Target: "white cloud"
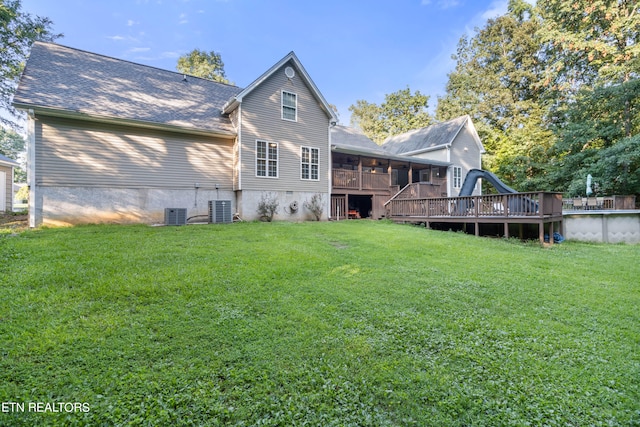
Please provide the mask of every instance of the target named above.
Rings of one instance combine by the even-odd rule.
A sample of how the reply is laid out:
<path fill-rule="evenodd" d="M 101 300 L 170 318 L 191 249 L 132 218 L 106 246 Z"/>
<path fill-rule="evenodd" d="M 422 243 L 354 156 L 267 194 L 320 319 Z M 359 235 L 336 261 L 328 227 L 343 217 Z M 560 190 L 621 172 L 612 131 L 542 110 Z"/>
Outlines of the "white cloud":
<path fill-rule="evenodd" d="M 185 13 L 181 13 L 179 17 L 179 24 L 187 24 L 189 22 L 187 18 L 187 14 Z"/>
<path fill-rule="evenodd" d="M 164 59 L 169 58 L 177 58 L 181 56 L 182 55 L 178 52 L 172 51 L 165 51 L 160 54 L 160 57 Z"/>
<path fill-rule="evenodd" d="M 133 53 L 146 52 L 151 50 L 151 48 L 147 47 L 135 47 L 128 50 L 129 53 Z"/>
<path fill-rule="evenodd" d="M 440 9 L 447 9 L 459 6 L 461 1 L 457 0 L 436 0 L 438 1 L 434 4 Z M 422 0 L 421 4 L 426 6 L 429 5 L 433 4 L 433 0 Z"/>
<path fill-rule="evenodd" d="M 121 41 L 126 39 L 125 37 L 117 35 L 113 36 L 108 36 L 107 38 L 112 40 L 115 41 Z"/>
<path fill-rule="evenodd" d="M 137 22 L 133 20 L 129 19 L 127 22 L 127 26 L 132 26 L 138 23 L 139 22 Z"/>

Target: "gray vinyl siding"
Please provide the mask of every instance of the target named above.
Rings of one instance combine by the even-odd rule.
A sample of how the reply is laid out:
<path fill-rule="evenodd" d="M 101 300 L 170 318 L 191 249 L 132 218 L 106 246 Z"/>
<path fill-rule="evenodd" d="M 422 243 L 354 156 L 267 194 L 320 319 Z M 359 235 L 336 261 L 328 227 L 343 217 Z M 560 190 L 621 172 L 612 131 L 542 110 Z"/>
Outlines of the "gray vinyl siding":
<path fill-rule="evenodd" d="M 39 116 L 35 124 L 36 142 L 36 184 L 43 186 L 68 186 L 126 188 L 194 188 L 196 183 L 201 188 L 215 188 L 216 183 L 221 190 L 232 190 L 233 140 L 144 129 Z"/>
<path fill-rule="evenodd" d="M 291 61 L 281 67 L 243 99 L 241 107 L 242 120 L 241 125 L 242 151 L 241 168 L 241 184 L 243 190 L 326 192 L 328 188 L 329 172 L 329 118 L 302 79 L 300 73 L 296 68 L 296 76 L 290 80 L 285 75 L 284 70 L 287 66 L 296 67 Z M 256 140 L 278 143 L 278 178 L 256 177 Z M 302 180 L 300 174 L 301 146 L 319 148 L 319 181 Z M 297 121 L 283 120 L 281 116 L 281 90 L 297 94 Z"/>
<path fill-rule="evenodd" d="M 465 126 L 453 141 L 451 151 L 451 161 L 454 166 L 458 166 L 462 168 L 462 180 L 463 182 L 470 169 L 481 168 L 480 159 L 480 150 L 474 138 L 466 125 Z M 480 185 L 478 185 L 474 194 L 480 194 Z"/>
<path fill-rule="evenodd" d="M 0 172 L 4 172 L 6 177 L 5 184 L 5 207 L 6 211 L 11 211 L 13 203 L 13 181 L 12 168 L 0 165 Z"/>
<path fill-rule="evenodd" d="M 418 155 L 412 156 L 414 157 L 431 160 L 445 162 L 449 162 L 447 153 L 448 151 L 447 147 L 443 147 L 443 148 L 436 150 L 429 151 L 417 154 Z"/>

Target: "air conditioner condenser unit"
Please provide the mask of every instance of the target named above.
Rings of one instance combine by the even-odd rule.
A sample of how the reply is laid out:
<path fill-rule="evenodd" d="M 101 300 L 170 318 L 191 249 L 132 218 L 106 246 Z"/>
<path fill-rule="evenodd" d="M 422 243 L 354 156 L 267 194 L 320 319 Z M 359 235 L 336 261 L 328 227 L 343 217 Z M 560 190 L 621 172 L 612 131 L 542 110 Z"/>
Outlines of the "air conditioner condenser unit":
<path fill-rule="evenodd" d="M 165 208 L 165 212 L 164 217 L 165 221 L 165 225 L 186 225 L 187 221 L 187 208 Z"/>
<path fill-rule="evenodd" d="M 233 218 L 231 208 L 231 200 L 212 200 L 208 202 L 209 206 L 209 223 L 231 223 Z"/>

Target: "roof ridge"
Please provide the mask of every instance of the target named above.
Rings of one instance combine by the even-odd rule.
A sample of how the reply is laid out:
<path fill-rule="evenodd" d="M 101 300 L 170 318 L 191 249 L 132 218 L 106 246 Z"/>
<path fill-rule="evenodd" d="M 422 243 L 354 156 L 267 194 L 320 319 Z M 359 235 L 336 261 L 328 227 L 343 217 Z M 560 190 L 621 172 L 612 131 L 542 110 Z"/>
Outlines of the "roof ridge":
<path fill-rule="evenodd" d="M 108 59 L 130 64 L 173 74 L 187 76 L 208 82 L 242 89 L 241 87 L 234 84 L 229 84 L 208 79 L 177 71 L 169 70 L 155 66 L 132 61 L 131 60 L 123 59 L 100 53 L 92 52 L 87 50 L 69 46 L 53 42 L 37 41 L 33 44 L 51 45 L 61 47 L 70 50 L 87 54 L 92 56 L 96 56 Z"/>

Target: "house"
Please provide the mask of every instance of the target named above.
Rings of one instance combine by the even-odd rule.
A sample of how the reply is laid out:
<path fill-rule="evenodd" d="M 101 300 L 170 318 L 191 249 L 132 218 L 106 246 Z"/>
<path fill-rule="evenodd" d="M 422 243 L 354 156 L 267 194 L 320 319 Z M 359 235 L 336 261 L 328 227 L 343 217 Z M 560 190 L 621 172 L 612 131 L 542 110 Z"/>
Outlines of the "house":
<path fill-rule="evenodd" d="M 11 212 L 13 208 L 13 190 L 14 168 L 19 167 L 19 163 L 5 156 L 0 155 L 0 212 Z"/>
<path fill-rule="evenodd" d="M 451 163 L 451 167 L 447 170 L 447 197 L 457 196 L 467 173 L 472 169 L 481 169 L 481 156 L 485 151 L 471 118 L 466 115 L 454 119 L 387 138 L 383 143 L 383 148 L 388 151 L 397 155 L 436 160 Z M 479 184 L 472 195 L 481 195 L 481 188 Z"/>
<path fill-rule="evenodd" d="M 331 216 L 338 219 L 346 213 L 347 217 L 370 218 L 378 219 L 386 216 L 384 204 L 403 189 L 414 190 L 414 194 L 423 197 L 440 197 L 446 194 L 446 175 L 451 163 L 447 161 L 397 155 L 376 144 L 357 129 L 341 126 L 334 126 L 331 131 L 332 163 L 332 203 Z"/>
<path fill-rule="evenodd" d="M 451 193 L 446 182 L 452 167 L 461 163 L 456 158 L 473 126 L 468 119 L 448 141 L 449 157 L 438 154 L 394 152 L 396 145 L 381 148 L 356 130 L 336 125 L 337 117 L 295 54 L 290 52 L 245 88 L 215 82 L 50 43 L 35 42 L 14 98 L 14 105 L 28 113 L 28 169 L 30 225 L 117 222 L 163 223 L 167 208 L 186 208 L 189 219 L 210 215 L 211 202 L 222 201 L 244 220 L 258 219 L 257 207 L 265 194 L 277 198 L 280 208 L 276 219 L 298 221 L 312 217 L 303 202 L 320 193 L 326 205 L 322 218 L 385 217 L 384 203 L 405 187 L 438 196 Z"/>

